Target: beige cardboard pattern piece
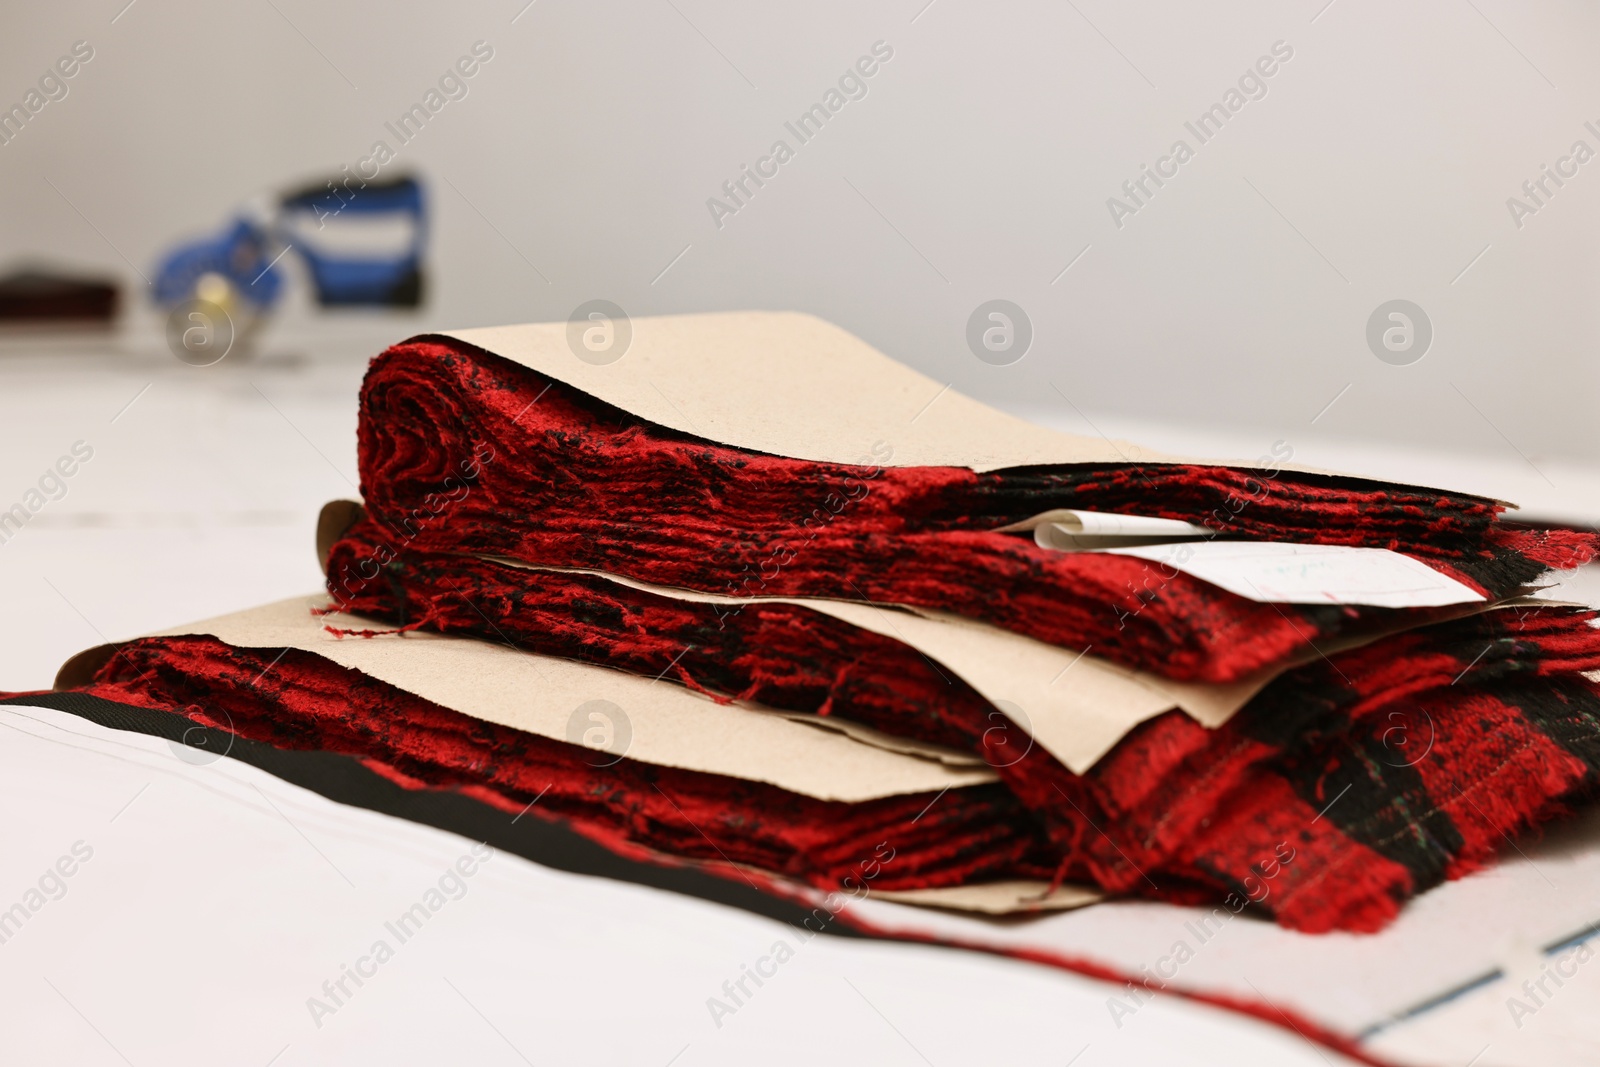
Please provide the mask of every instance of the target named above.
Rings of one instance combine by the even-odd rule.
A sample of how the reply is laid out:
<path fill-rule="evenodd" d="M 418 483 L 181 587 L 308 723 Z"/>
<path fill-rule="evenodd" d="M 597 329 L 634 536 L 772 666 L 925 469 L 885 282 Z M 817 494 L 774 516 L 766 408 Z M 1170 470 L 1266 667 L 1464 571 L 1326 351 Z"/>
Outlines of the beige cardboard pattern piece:
<path fill-rule="evenodd" d="M 809 598 L 742 598 L 650 584 L 607 572 L 538 567 L 502 557 L 493 561 L 532 572 L 544 570 L 592 574 L 617 584 L 680 600 L 738 607 L 763 603 L 785 603 L 804 607 L 909 646 L 958 676 L 1077 775 L 1085 772 L 1138 724 L 1176 707 L 1209 728 L 1220 727 L 1287 666 L 1261 672 L 1230 684 L 1176 682 L 960 616 L 872 603 Z"/>
<path fill-rule="evenodd" d="M 310 652 L 465 715 L 565 742 L 579 738 L 590 720 L 577 712 L 590 701 L 608 701 L 622 712 L 627 729 L 626 757 L 650 763 L 762 782 L 822 800 L 853 802 L 995 782 L 994 771 L 966 755 L 896 738 L 868 744 L 857 738 L 880 735 L 856 726 L 850 735 L 747 706 L 724 706 L 682 687 L 579 662 L 538 655 L 486 642 L 422 632 L 374 637 L 336 637 L 323 627 L 384 630 L 384 623 L 352 616 L 312 614 L 331 603 L 321 594 L 285 600 L 198 623 L 172 628 L 150 636 L 209 635 L 237 648 L 293 648 Z M 113 646 L 99 646 L 68 661 L 57 680 L 58 689 L 82 682 L 85 671 L 113 656 Z M 622 747 L 623 729 L 615 730 L 613 751 Z"/>
<path fill-rule="evenodd" d="M 1210 730 L 1222 726 L 1278 676 L 1294 668 L 1415 628 L 1415 622 L 1402 617 L 1390 625 L 1359 634 L 1327 639 L 1289 660 L 1228 683 L 1182 682 L 1126 667 L 1089 653 L 1060 647 L 959 615 L 877 603 L 813 598 L 742 598 L 650 584 L 608 572 L 536 566 L 497 556 L 492 561 L 523 570 L 592 574 L 623 586 L 686 601 L 740 606 L 764 603 L 789 603 L 813 610 L 909 646 L 960 677 L 1073 772 L 1082 775 L 1140 723 L 1170 710 L 1179 710 Z M 1521 596 L 1496 602 L 1478 601 L 1453 605 L 1431 617 L 1433 623 L 1500 608 L 1532 606 L 1541 602 Z M 831 716 L 826 721 L 842 727 L 845 721 Z M 817 719 L 796 712 L 796 718 Z"/>
<path fill-rule="evenodd" d="M 1178 459 L 1144 452 L 1132 444 L 1061 434 L 997 411 L 897 363 L 838 326 L 804 313 L 748 311 L 637 318 L 629 320 L 630 341 L 618 359 L 602 366 L 576 357 L 565 321 L 448 331 L 446 335 L 523 365 L 651 422 L 733 447 L 817 462 L 890 466 L 958 466 L 983 471 L 1033 464 L 1123 463 L 1136 453 L 1140 462 Z M 890 459 L 875 458 L 874 444 L 892 447 Z"/>
<path fill-rule="evenodd" d="M 1069 434 L 1035 425 L 990 407 L 918 373 L 832 323 L 802 312 L 736 311 L 628 319 L 628 343 L 611 362 L 599 364 L 577 357 L 582 327 L 577 323 L 553 322 L 455 330 L 413 338 L 449 337 L 525 366 L 650 422 L 732 447 L 817 462 L 879 466 L 954 466 L 983 472 L 1030 465 L 1145 463 L 1189 463 L 1254 468 L 1258 461 L 1193 458 L 1155 452 L 1129 442 Z M 1275 468 L 1322 474 L 1340 474 L 1276 461 Z"/>

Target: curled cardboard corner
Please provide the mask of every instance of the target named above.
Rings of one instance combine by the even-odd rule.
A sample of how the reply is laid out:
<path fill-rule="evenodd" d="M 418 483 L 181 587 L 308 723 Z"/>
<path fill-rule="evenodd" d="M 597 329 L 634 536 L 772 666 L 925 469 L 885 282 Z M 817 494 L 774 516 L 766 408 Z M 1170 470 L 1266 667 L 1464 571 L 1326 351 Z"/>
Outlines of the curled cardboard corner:
<path fill-rule="evenodd" d="M 97 672 L 116 655 L 120 645 L 113 643 L 107 643 L 86 649 L 72 656 L 59 668 L 53 683 L 53 690 L 60 691 L 78 688 L 90 683 Z"/>
<path fill-rule="evenodd" d="M 1163 543 L 1214 537 L 1217 531 L 1183 521 L 1145 516 L 1066 509 L 1051 509 L 1021 521 L 998 528 L 997 532 L 1031 532 L 1038 547 L 1060 551 L 1078 551 Z"/>
<path fill-rule="evenodd" d="M 384 623 L 353 616 L 312 614 L 333 606 L 322 594 L 285 600 L 226 616 L 165 630 L 152 636 L 208 635 L 238 648 L 294 648 L 317 655 L 465 715 L 568 743 L 588 744 L 596 724 L 604 727 L 606 746 L 595 754 L 598 767 L 625 757 L 650 763 L 762 782 L 818 799 L 852 802 L 989 783 L 998 779 L 990 767 L 964 765 L 963 753 L 893 751 L 755 707 L 721 705 L 690 690 L 617 671 L 474 640 L 422 632 L 374 637 L 339 637 L 324 628 L 384 631 Z M 103 646 L 75 656 L 61 670 L 62 679 L 84 679 L 115 652 L 115 646 Z"/>
<path fill-rule="evenodd" d="M 363 503 L 347 500 L 334 500 L 325 504 L 319 513 L 316 529 L 316 548 L 318 564 L 326 576 L 329 555 L 335 543 L 352 527 L 366 515 Z"/>

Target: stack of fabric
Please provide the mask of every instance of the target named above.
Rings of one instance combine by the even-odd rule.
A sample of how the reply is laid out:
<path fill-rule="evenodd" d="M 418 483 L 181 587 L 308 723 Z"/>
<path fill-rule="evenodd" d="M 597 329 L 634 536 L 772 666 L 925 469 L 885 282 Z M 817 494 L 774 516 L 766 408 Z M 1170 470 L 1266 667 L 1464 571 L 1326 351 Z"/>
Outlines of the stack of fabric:
<path fill-rule="evenodd" d="M 619 360 L 582 359 L 563 323 L 413 338 L 374 359 L 361 394 L 359 449 L 363 502 L 325 510 L 322 543 L 328 594 L 128 642 L 78 662 L 63 685 L 276 746 L 343 753 L 407 789 L 454 791 L 506 812 L 557 820 L 611 850 L 651 864 L 691 864 L 782 893 L 786 884 L 1004 912 L 1136 895 L 1183 903 L 1236 901 L 1299 931 L 1377 931 L 1416 893 L 1490 863 L 1507 842 L 1592 800 L 1600 761 L 1600 633 L 1589 610 L 1528 597 L 1550 571 L 1585 564 L 1599 548 L 1595 535 L 1511 525 L 1493 499 L 1294 468 L 1284 441 L 1254 464 L 1186 460 L 1021 424 L 899 366 L 841 330 L 802 315 L 750 313 L 638 320 Z"/>

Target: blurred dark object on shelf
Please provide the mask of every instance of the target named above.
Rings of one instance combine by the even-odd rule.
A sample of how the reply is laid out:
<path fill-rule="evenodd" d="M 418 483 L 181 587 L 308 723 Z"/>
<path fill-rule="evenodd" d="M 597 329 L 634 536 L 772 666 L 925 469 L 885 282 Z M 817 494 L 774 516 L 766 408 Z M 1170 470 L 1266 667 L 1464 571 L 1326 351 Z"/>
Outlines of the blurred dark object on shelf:
<path fill-rule="evenodd" d="M 116 281 L 105 277 L 35 266 L 18 267 L 0 277 L 0 323 L 68 323 L 109 324 L 115 316 L 119 305 L 119 288 Z"/>

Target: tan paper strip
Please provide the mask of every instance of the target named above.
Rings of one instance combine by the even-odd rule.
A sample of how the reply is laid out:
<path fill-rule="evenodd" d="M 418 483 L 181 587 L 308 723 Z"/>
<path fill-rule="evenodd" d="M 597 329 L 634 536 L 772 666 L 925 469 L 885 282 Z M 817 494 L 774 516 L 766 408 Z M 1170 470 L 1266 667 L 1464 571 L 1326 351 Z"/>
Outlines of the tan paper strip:
<path fill-rule="evenodd" d="M 1071 770 L 1081 775 L 1139 723 L 1177 707 L 1211 729 L 1223 724 L 1282 670 L 1265 671 L 1235 683 L 1217 684 L 1175 682 L 956 615 L 857 602 L 809 598 L 741 598 L 657 585 L 599 571 L 541 567 L 497 556 L 492 562 L 531 572 L 543 570 L 590 574 L 624 586 L 684 601 L 727 605 L 730 610 L 757 603 L 786 603 L 804 607 L 911 646 L 964 680 Z"/>
<path fill-rule="evenodd" d="M 906 737 L 887 734 L 854 721 L 831 715 L 825 716 L 779 709 L 762 709 L 764 713 L 775 715 L 797 724 L 838 733 L 854 741 L 884 750 L 936 761 L 953 768 L 985 768 L 989 765 L 981 756 Z"/>
<path fill-rule="evenodd" d="M 626 323 L 627 345 L 613 361 L 601 365 L 580 357 L 582 327 L 562 321 L 457 330 L 417 338 L 447 336 L 511 360 L 656 424 L 738 448 L 815 461 L 872 466 L 952 466 L 987 471 L 1019 466 L 1083 463 L 1190 463 L 1257 467 L 1251 460 L 1197 459 L 1154 452 L 1128 442 L 1067 434 L 1032 424 L 978 402 L 895 361 L 838 326 L 800 312 L 744 311 L 635 318 Z M 1276 468 L 1311 472 L 1313 468 L 1274 462 Z"/>
<path fill-rule="evenodd" d="M 1107 897 L 1096 888 L 1073 884 L 1061 885 L 1052 893 L 1048 882 L 1019 880 L 959 886 L 897 891 L 871 891 L 870 896 L 891 902 L 998 916 L 1011 916 L 1030 913 L 1071 910 L 1102 902 Z"/>
<path fill-rule="evenodd" d="M 877 889 L 869 876 L 861 875 L 849 891 L 831 891 L 791 880 L 787 875 L 751 865 L 685 857 L 650 849 L 661 863 L 718 872 L 736 872 L 778 885 L 791 896 L 819 907 L 835 900 L 830 910 L 837 913 L 840 896 L 846 909 L 867 899 L 928 907 L 954 912 L 967 912 L 995 917 L 1015 917 L 1032 913 L 1065 912 L 1112 899 L 1098 887 L 1069 880 L 1052 891 L 1048 882 L 1021 878 L 1008 881 L 986 881 L 960 886 L 938 886 L 928 889 Z"/>
<path fill-rule="evenodd" d="M 989 768 L 956 767 L 941 761 L 887 750 L 749 706 L 723 706 L 676 685 L 479 641 L 420 632 L 371 638 L 334 637 L 323 626 L 384 629 L 384 623 L 348 616 L 313 617 L 310 609 L 329 605 L 326 595 L 289 599 L 231 615 L 167 630 L 152 636 L 210 635 L 239 648 L 292 648 L 311 652 L 463 714 L 558 740 L 582 742 L 587 733 L 595 748 L 609 730 L 612 740 L 605 750 L 650 763 L 764 782 L 819 799 L 851 802 L 986 783 L 997 778 Z"/>
<path fill-rule="evenodd" d="M 796 604 L 909 645 L 963 679 L 1074 773 L 1083 774 L 1139 723 L 1176 708 L 1208 728 L 1218 729 L 1277 677 L 1292 669 L 1417 627 L 1415 621 L 1401 617 L 1390 626 L 1360 634 L 1321 641 L 1293 659 L 1229 683 L 1182 682 L 1123 667 L 1102 658 L 1055 646 L 965 617 L 870 603 L 808 598 L 739 598 L 662 586 L 604 572 L 536 566 L 498 556 L 492 561 L 527 571 L 551 570 L 594 575 L 625 586 L 685 601 L 726 604 L 732 609 L 763 602 Z M 1519 597 L 1501 601 L 1460 604 L 1438 614 L 1437 622 L 1503 608 L 1534 606 L 1548 602 Z"/>
<path fill-rule="evenodd" d="M 919 465 L 968 466 L 981 471 L 1028 464 L 1121 463 L 1135 446 L 1053 432 L 994 410 L 889 359 L 843 329 L 812 316 L 793 312 L 734 312 L 632 319 L 630 344 L 617 361 L 600 366 L 578 358 L 570 346 L 567 322 L 459 330 L 446 335 L 522 364 L 659 425 L 740 448 L 813 461 L 885 466 Z"/>
<path fill-rule="evenodd" d="M 650 849 L 663 863 L 716 871 L 732 871 L 782 886 L 789 895 L 820 907 L 844 897 L 845 908 L 867 899 L 996 917 L 1015 917 L 1079 909 L 1111 899 L 1096 886 L 1068 882 L 1051 891 L 1049 882 L 1038 880 L 1011 880 L 908 890 L 881 890 L 874 887 L 870 878 L 861 877 L 851 892 L 833 892 L 790 880 L 788 876 L 750 865 L 690 859 Z"/>

